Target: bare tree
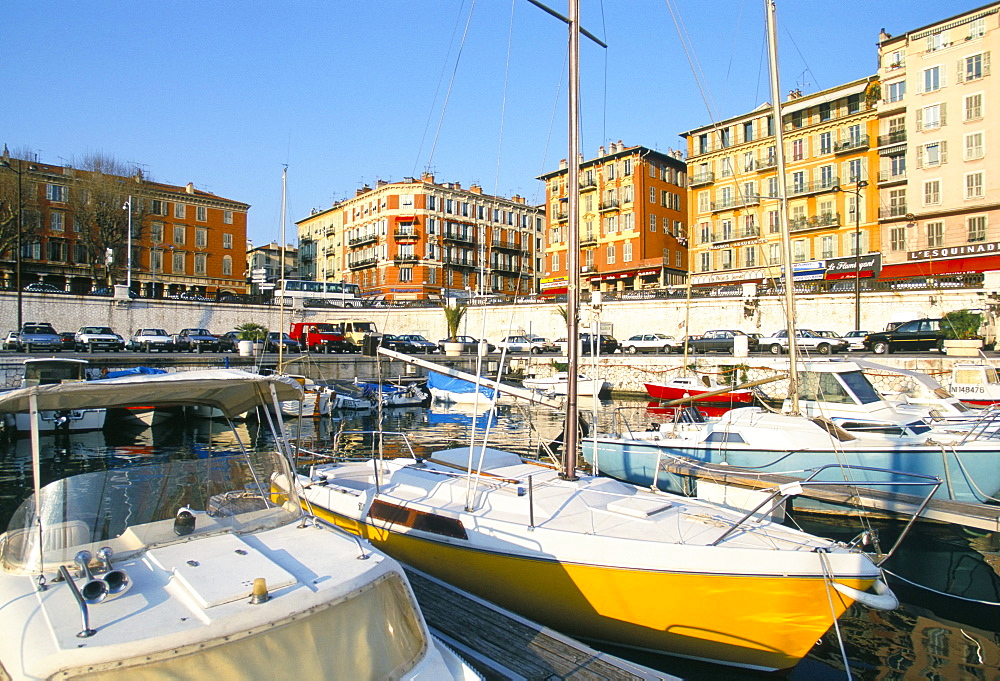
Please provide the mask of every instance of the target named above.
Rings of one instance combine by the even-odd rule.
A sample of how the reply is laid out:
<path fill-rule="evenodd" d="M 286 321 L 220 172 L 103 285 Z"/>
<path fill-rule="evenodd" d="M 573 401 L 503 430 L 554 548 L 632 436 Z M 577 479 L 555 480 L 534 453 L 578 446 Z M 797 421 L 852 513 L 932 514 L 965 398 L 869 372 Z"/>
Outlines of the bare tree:
<path fill-rule="evenodd" d="M 144 191 L 145 180 L 141 169 L 135 164 L 124 162 L 107 155 L 96 153 L 87 155 L 76 165 L 81 172 L 77 174 L 70 196 L 73 218 L 80 233 L 80 241 L 88 250 L 88 260 L 94 280 L 104 279 L 108 288 L 121 279 L 127 264 L 128 198 L 132 195 L 132 243 L 136 244 L 143 234 L 148 213 Z"/>
<path fill-rule="evenodd" d="M 29 168 L 33 154 L 30 150 L 17 150 L 10 152 L 5 145 L 0 162 L 0 259 L 13 262 L 16 258 L 15 250 L 18 239 L 18 218 L 19 208 L 22 213 L 22 243 L 33 242 L 37 221 L 37 207 L 35 183 L 31 180 Z"/>

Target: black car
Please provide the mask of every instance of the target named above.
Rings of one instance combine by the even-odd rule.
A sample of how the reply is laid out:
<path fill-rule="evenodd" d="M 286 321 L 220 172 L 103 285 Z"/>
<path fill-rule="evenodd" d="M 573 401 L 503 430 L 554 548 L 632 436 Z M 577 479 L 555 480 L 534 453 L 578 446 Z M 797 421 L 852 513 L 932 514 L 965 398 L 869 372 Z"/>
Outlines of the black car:
<path fill-rule="evenodd" d="M 379 345 L 387 349 L 402 353 L 409 354 L 425 353 L 426 349 L 422 346 L 409 340 L 401 335 L 386 334 L 382 334 Z"/>
<path fill-rule="evenodd" d="M 733 354 L 736 336 L 747 336 L 748 351 L 755 351 L 759 349 L 759 340 L 739 330 L 729 329 L 717 329 L 707 331 L 699 337 L 692 336 L 686 340 L 688 352 L 692 354 L 710 352 L 723 352 Z"/>
<path fill-rule="evenodd" d="M 596 345 L 598 354 L 612 354 L 618 350 L 620 346 L 619 342 L 613 337 L 607 334 L 599 334 L 599 337 L 589 333 L 580 333 L 581 345 L 581 353 L 588 354 L 594 354 Z"/>
<path fill-rule="evenodd" d="M 238 349 L 238 345 L 240 332 L 236 330 L 223 333 L 218 339 L 220 352 L 236 352 Z"/>
<path fill-rule="evenodd" d="M 60 338 L 63 350 L 75 350 L 75 332 L 59 332 L 58 334 Z"/>
<path fill-rule="evenodd" d="M 942 326 L 941 318 L 908 321 L 889 331 L 872 333 L 867 335 L 864 342 L 864 348 L 878 354 L 884 354 L 896 351 L 937 349 L 943 351 L 943 342 L 946 338 L 946 334 Z"/>
<path fill-rule="evenodd" d="M 265 346 L 265 352 L 278 352 L 279 346 L 283 346 L 282 352 L 301 352 L 301 347 L 298 341 L 294 340 L 287 334 L 276 332 L 269 332 Z"/>

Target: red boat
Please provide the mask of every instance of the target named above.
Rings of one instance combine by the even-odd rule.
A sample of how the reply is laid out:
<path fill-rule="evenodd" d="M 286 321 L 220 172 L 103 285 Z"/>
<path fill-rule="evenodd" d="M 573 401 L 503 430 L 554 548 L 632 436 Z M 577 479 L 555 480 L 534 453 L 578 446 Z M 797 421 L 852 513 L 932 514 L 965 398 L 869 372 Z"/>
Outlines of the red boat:
<path fill-rule="evenodd" d="M 650 397 L 663 401 L 668 401 L 680 399 L 687 397 L 694 397 L 698 400 L 699 406 L 703 404 L 710 404 L 740 406 L 752 403 L 754 395 L 752 391 L 747 389 L 732 390 L 702 398 L 696 396 L 723 390 L 728 386 L 720 384 L 705 375 L 701 378 L 689 377 L 677 377 L 665 383 L 644 383 L 645 387 Z"/>

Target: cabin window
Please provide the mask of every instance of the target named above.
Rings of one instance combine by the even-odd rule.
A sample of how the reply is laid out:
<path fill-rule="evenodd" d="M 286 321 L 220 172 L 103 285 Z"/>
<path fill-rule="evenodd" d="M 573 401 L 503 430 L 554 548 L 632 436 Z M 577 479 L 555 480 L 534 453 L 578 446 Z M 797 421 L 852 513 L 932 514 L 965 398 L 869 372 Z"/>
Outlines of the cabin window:
<path fill-rule="evenodd" d="M 431 533 L 461 539 L 468 538 L 461 521 L 456 519 L 403 507 L 377 500 L 372 503 L 368 514 L 369 518 L 384 520 L 392 524 L 396 524 Z"/>
<path fill-rule="evenodd" d="M 712 443 L 741 443 L 745 444 L 745 441 L 740 434 L 736 433 L 718 431 L 712 433 L 706 438 L 705 442 Z"/>

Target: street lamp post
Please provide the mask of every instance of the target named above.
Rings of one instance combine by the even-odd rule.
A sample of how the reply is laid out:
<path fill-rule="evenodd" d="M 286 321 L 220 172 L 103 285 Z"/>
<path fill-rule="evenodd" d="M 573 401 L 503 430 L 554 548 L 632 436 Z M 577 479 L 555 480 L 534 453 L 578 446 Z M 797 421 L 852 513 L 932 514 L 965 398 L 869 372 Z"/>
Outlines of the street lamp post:
<path fill-rule="evenodd" d="M 15 251 L 15 284 L 17 295 L 17 328 L 20 329 L 23 323 L 22 265 L 22 251 L 23 215 L 22 182 L 23 167 L 21 159 L 17 159 L 18 165 L 16 171 L 7 159 L 0 161 L 0 165 L 7 168 L 16 173 L 17 177 L 17 209 Z"/>
<path fill-rule="evenodd" d="M 126 241 L 127 247 L 127 275 L 126 284 L 129 291 L 131 291 L 132 259 L 132 197 L 130 194 L 128 199 L 123 206 L 123 209 L 127 210 L 127 237 Z"/>
<path fill-rule="evenodd" d="M 855 259 L 855 284 L 854 288 L 855 300 L 854 308 L 855 316 L 855 321 L 854 330 L 861 330 L 860 313 L 860 256 L 861 250 L 860 227 L 861 194 L 863 189 L 868 186 L 868 181 L 861 179 L 857 179 L 854 189 L 845 189 L 841 187 L 836 187 L 836 191 L 841 191 L 854 194 L 856 196 L 855 215 L 855 237 L 854 241 Z"/>

